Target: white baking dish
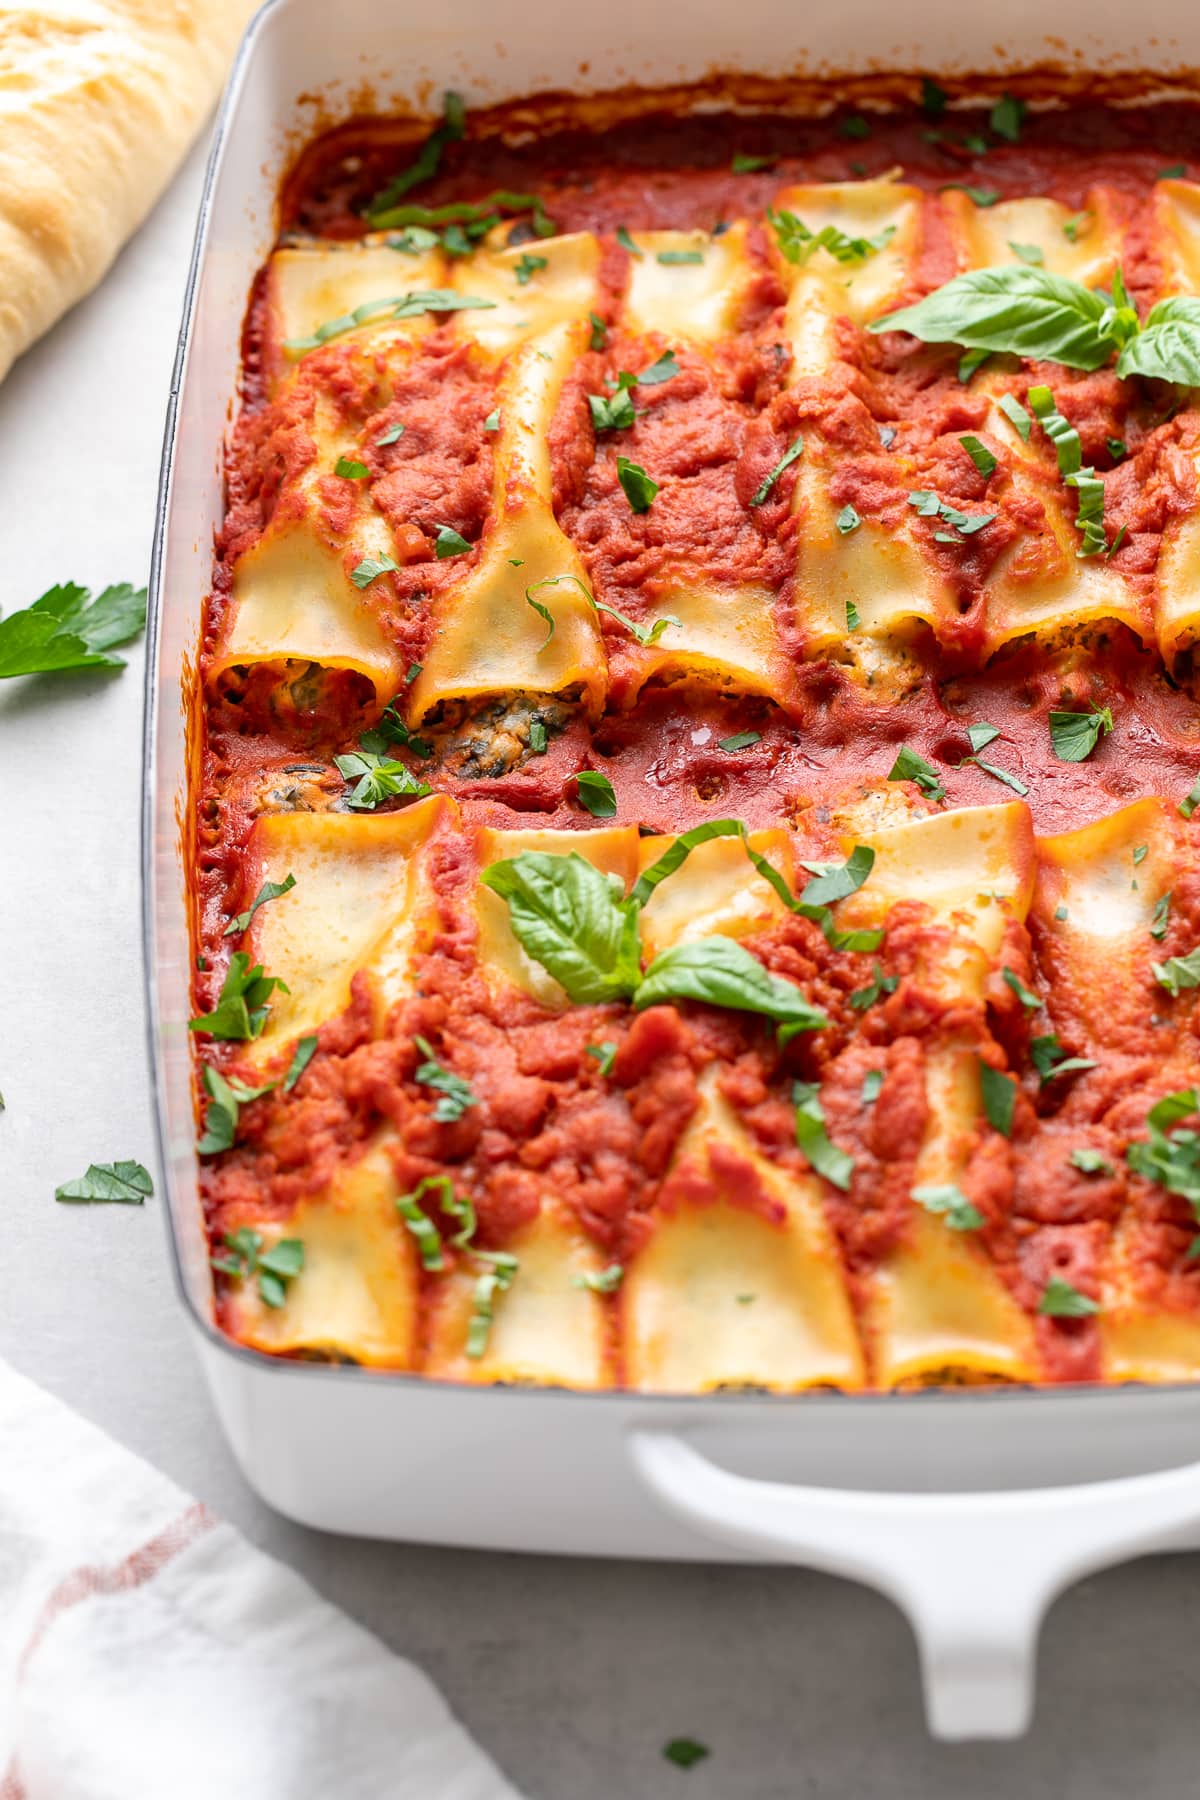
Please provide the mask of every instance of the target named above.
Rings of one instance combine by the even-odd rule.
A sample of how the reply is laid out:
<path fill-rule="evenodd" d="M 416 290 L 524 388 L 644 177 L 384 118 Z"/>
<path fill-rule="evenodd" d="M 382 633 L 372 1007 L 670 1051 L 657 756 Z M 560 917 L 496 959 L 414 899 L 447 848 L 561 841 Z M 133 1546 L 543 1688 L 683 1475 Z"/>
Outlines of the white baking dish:
<path fill-rule="evenodd" d="M 556 0 L 522 0 L 499 18 L 487 0 L 440 0 L 436 9 L 368 0 L 272 0 L 249 30 L 224 102 L 202 207 L 168 416 L 152 582 L 144 846 L 150 1034 L 175 1269 L 219 1414 L 247 1479 L 278 1510 L 313 1526 L 377 1536 L 508 1549 L 682 1558 L 755 1557 L 805 1564 L 868 1581 L 900 1602 L 918 1635 L 931 1730 L 946 1738 L 1018 1735 L 1030 1720 L 1036 1630 L 1052 1595 L 1084 1572 L 1145 1551 L 1200 1543 L 1200 1408 L 1200 1387 L 1168 1389 L 682 1398 L 463 1388 L 347 1368 L 275 1361 L 226 1341 L 211 1324 L 211 1282 L 197 1193 L 188 1045 L 189 945 L 181 839 L 187 768 L 187 684 L 222 504 L 220 452 L 236 382 L 239 333 L 249 284 L 273 237 L 273 198 L 281 168 L 307 134 L 360 104 L 367 83 L 375 103 L 433 106 L 447 84 L 484 103 L 549 88 L 582 90 L 698 79 L 717 68 L 778 76 L 789 69 L 997 71 L 1053 60 L 1080 70 L 1137 70 L 1151 51 L 1160 71 L 1195 63 L 1195 31 L 1181 0 L 1150 0 L 1133 13 L 1117 0 L 1065 0 L 1006 8 L 1006 62 L 997 64 L 994 18 L 957 0 L 921 0 L 901 18 L 880 0 L 848 0 L 820 11 L 773 0 L 701 0 L 659 9 L 613 0 L 604 8 L 565 8 Z"/>

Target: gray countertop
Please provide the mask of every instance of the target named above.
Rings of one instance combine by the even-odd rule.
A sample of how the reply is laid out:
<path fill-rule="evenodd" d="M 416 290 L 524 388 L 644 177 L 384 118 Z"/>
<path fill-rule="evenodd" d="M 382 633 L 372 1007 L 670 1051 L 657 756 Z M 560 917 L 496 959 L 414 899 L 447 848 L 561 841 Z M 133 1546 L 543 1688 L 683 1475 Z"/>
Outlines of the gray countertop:
<path fill-rule="evenodd" d="M 125 673 L 15 682 L 0 689 L 0 1083 L 8 1108 L 0 1117 L 0 1354 L 212 1505 L 432 1676 L 482 1743 L 534 1800 L 778 1800 L 829 1795 L 830 1800 L 1008 1800 L 1017 1795 L 1164 1800 L 1194 1792 L 1200 1556 L 1148 1560 L 1084 1583 L 1056 1605 L 1043 1636 L 1037 1723 L 1019 1746 L 935 1747 L 922 1730 L 914 1649 L 906 1624 L 888 1602 L 860 1588 L 796 1570 L 619 1564 L 446 1551 L 333 1539 L 279 1520 L 244 1485 L 218 1432 L 169 1279 L 159 1208 L 58 1208 L 52 1190 L 94 1160 L 154 1157 L 143 1046 L 137 849 L 142 651 L 134 645 Z M 103 287 L 21 362 L 0 391 L 2 610 L 23 606 L 56 581 L 146 579 L 162 422 L 202 166 L 196 156 Z M 685 1774 L 661 1759 L 663 1742 L 687 1734 L 711 1746 L 710 1760 Z"/>

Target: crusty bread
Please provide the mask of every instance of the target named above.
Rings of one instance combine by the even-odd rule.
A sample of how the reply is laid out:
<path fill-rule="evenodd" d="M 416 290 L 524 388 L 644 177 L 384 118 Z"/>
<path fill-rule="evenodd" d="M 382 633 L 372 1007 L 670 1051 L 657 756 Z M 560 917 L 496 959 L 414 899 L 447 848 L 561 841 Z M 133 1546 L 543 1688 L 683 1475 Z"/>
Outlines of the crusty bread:
<path fill-rule="evenodd" d="M 256 0 L 46 0 L 29 6 L 0 0 L 0 379 L 23 350 L 98 282 L 129 235 L 141 222 L 176 168 L 218 92 L 240 32 Z"/>

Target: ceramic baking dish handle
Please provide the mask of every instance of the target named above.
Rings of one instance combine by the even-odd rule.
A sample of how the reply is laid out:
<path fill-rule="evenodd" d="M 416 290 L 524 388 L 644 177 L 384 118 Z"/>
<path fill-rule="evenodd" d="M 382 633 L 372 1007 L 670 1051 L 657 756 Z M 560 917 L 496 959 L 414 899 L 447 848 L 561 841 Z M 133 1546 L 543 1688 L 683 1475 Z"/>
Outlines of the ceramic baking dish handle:
<path fill-rule="evenodd" d="M 1170 1548 L 1200 1516 L 1200 1464 L 1086 1485 L 1019 1491 L 936 1493 L 890 1493 L 775 1484 L 729 1473 L 671 1431 L 638 1429 L 629 1436 L 634 1466 L 646 1486 L 668 1511 L 717 1541 L 861 1581 L 889 1595 L 907 1615 L 918 1641 L 929 1730 L 939 1739 L 1010 1738 L 1024 1733 L 1031 1718 L 1037 1636 L 1044 1613 L 1059 1591 L 1086 1573 L 1148 1551 Z"/>

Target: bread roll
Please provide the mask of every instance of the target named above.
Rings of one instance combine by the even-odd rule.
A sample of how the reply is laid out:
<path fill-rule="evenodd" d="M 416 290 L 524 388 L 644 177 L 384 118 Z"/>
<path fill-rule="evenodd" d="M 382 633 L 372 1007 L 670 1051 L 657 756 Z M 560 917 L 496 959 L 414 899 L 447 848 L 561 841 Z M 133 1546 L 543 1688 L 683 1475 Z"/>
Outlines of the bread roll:
<path fill-rule="evenodd" d="M 0 2 L 0 379 L 22 351 L 97 283 L 166 185 L 213 102 L 255 0 L 51 0 L 34 6 Z"/>

